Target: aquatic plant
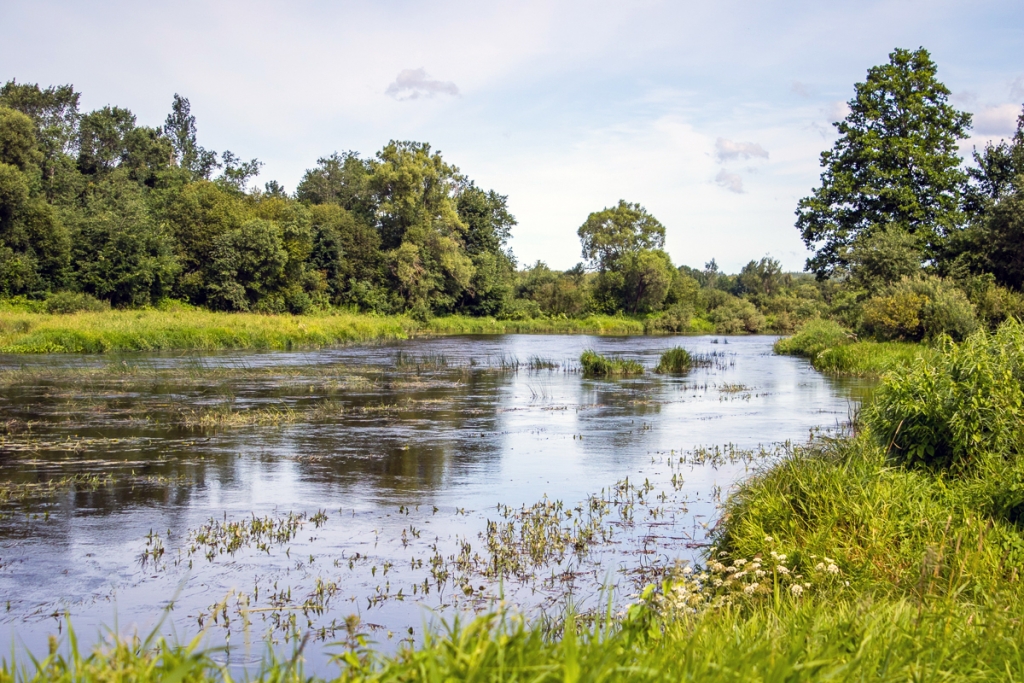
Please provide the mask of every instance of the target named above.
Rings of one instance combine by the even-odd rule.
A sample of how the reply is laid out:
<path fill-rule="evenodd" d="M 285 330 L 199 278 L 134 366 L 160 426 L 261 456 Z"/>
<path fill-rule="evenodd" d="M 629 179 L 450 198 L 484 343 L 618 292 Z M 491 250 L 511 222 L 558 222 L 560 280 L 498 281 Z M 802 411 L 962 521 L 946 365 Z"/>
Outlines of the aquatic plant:
<path fill-rule="evenodd" d="M 580 363 L 584 374 L 592 376 L 620 376 L 639 375 L 644 373 L 644 366 L 638 361 L 630 359 L 610 358 L 591 350 L 586 350 L 581 354 Z"/>
<path fill-rule="evenodd" d="M 690 353 L 686 349 L 677 346 L 662 353 L 658 365 L 654 371 L 658 373 L 669 374 L 682 374 L 688 372 L 692 365 L 693 360 Z"/>

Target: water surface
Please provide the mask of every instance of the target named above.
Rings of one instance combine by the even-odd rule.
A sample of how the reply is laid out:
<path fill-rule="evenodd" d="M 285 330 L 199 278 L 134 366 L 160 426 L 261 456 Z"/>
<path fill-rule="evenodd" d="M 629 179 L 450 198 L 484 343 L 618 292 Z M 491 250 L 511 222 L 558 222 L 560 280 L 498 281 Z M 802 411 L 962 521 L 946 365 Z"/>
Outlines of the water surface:
<path fill-rule="evenodd" d="M 163 628 L 184 639 L 206 627 L 210 643 L 230 642 L 232 663 L 258 661 L 267 634 L 283 648 L 312 632 L 306 655 L 314 670 L 325 667 L 326 643 L 343 639 L 345 618 L 358 613 L 361 629 L 388 647 L 419 634 L 432 613 L 486 609 L 497 599 L 522 610 L 557 610 L 568 596 L 583 606 L 598 604 L 602 585 L 624 603 L 653 567 L 698 557 L 722 495 L 759 465 L 747 457 L 694 464 L 693 449 L 719 448 L 719 455 L 805 439 L 816 430 L 834 428 L 848 419 L 865 385 L 825 378 L 800 359 L 772 355 L 773 337 L 600 337 L 511 335 L 443 338 L 298 353 L 226 353 L 204 356 L 0 357 L 0 481 L 30 485 L 0 507 L 0 643 L 16 640 L 39 652 L 68 614 L 86 643 L 105 625 L 146 633 L 174 599 Z M 498 580 L 493 569 L 496 531 L 488 541 L 488 519 L 523 538 L 524 518 L 532 534 L 551 523 L 572 538 L 600 529 L 583 547 L 556 553 L 544 539 L 548 555 Z M 632 380 L 583 377 L 575 363 L 584 348 L 640 360 L 650 371 L 662 351 L 678 344 L 712 361 L 680 378 L 650 374 Z M 549 506 L 516 515 L 516 510 L 547 500 Z"/>

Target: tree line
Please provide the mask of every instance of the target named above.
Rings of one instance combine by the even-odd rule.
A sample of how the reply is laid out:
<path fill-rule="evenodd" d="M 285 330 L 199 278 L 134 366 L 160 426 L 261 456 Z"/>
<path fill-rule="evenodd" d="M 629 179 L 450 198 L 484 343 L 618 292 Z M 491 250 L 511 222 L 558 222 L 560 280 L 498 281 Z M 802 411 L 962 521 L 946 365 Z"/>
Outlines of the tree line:
<path fill-rule="evenodd" d="M 162 127 L 139 126 L 130 110 L 110 106 L 82 114 L 74 87 L 7 82 L 0 90 L 0 297 L 66 310 L 92 306 L 139 307 L 178 302 L 220 310 L 300 314 L 339 307 L 383 314 L 492 316 L 502 318 L 620 314 L 643 317 L 650 331 L 788 332 L 810 317 L 832 316 L 861 332 L 887 338 L 923 338 L 944 332 L 957 336 L 974 327 L 1024 312 L 1020 291 L 1024 281 L 1024 112 L 1013 137 L 975 152 L 970 166 L 958 156 L 958 143 L 968 135 L 971 115 L 954 109 L 927 50 L 896 50 L 856 86 L 847 118 L 836 124 L 839 140 L 823 154 L 821 184 L 797 207 L 797 227 L 812 253 L 805 273 L 787 273 L 770 257 L 750 261 L 737 275 L 722 274 L 713 260 L 702 269 L 674 265 L 664 249 L 665 227 L 639 204 L 623 201 L 590 214 L 578 229 L 582 261 L 567 272 L 551 270 L 542 261 L 521 269 L 507 244 L 516 223 L 503 194 L 481 188 L 426 143 L 392 141 L 370 158 L 351 151 L 321 157 L 290 194 L 274 180 L 256 187 L 261 162 L 201 147 L 188 100 L 176 94 Z"/>

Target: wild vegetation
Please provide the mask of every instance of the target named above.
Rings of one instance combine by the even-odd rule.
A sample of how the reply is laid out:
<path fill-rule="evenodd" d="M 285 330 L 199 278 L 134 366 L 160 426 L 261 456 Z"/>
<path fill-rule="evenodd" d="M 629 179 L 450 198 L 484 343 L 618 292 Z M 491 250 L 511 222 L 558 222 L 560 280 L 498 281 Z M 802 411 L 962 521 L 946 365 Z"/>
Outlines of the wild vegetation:
<path fill-rule="evenodd" d="M 456 314 L 461 320 L 438 329 L 570 331 L 594 329 L 595 315 L 625 316 L 627 329 L 653 333 L 789 333 L 817 317 L 836 320 L 859 336 L 884 341 L 929 341 L 945 333 L 956 339 L 1024 312 L 1023 213 L 1024 115 L 1012 140 L 986 146 L 967 168 L 957 154 L 957 143 L 968 135 L 970 115 L 953 108 L 928 52 L 897 50 L 858 85 L 834 147 L 822 154 L 822 184 L 798 204 L 797 226 L 813 255 L 806 263 L 811 274 L 786 273 L 771 256 L 751 261 L 736 276 L 722 273 L 713 259 L 702 269 L 674 265 L 665 250 L 665 226 L 639 204 L 624 201 L 590 214 L 578 229 L 584 261 L 562 273 L 540 262 L 521 269 L 507 244 L 515 223 L 503 194 L 481 188 L 426 143 L 392 141 L 370 158 L 351 152 L 324 155 L 289 194 L 276 180 L 255 186 L 261 162 L 202 148 L 188 99 L 174 95 L 171 112 L 161 126 L 139 125 L 130 110 L 114 106 L 80 113 L 79 95 L 70 85 L 46 87 L 9 81 L 0 90 L 0 297 L 10 302 L 1 316 L 6 322 L 13 308 L 52 315 L 123 309 L 193 306 L 214 311 L 304 315 L 339 310 L 423 321 Z M 156 349 L 187 342 L 182 338 L 148 343 Z M 915 168 L 930 169 L 923 183 L 911 174 Z M 480 317 L 495 321 L 476 325 L 461 319 Z"/>
<path fill-rule="evenodd" d="M 751 262 L 737 275 L 674 266 L 663 249 L 665 228 L 641 206 L 623 201 L 590 215 L 579 229 L 585 262 L 561 274 L 540 263 L 519 272 L 505 243 L 514 222 L 500 194 L 482 191 L 424 144 L 392 142 L 370 160 L 351 153 L 323 157 L 290 196 L 277 183 L 248 187 L 260 164 L 199 148 L 187 100 L 178 97 L 163 128 L 138 127 L 129 111 L 110 107 L 81 116 L 71 87 L 41 89 L 10 82 L 0 92 L 0 290 L 12 302 L 1 320 L 4 351 L 242 347 L 280 348 L 429 332 L 609 328 L 652 333 L 710 331 L 723 334 L 802 330 L 776 349 L 808 357 L 822 372 L 881 376 L 879 387 L 847 433 L 796 447 L 740 484 L 728 500 L 700 564 L 663 567 L 623 613 L 574 615 L 534 623 L 508 611 L 459 622 L 389 656 L 375 652 L 357 619 L 346 623 L 337 659 L 342 680 L 784 680 L 810 678 L 905 680 L 1016 680 L 1023 677 L 1024 604 L 1020 571 L 1024 556 L 1024 392 L 1024 258 L 1024 114 L 1011 141 L 987 146 L 966 169 L 955 151 L 971 119 L 951 106 L 927 51 L 897 50 L 858 85 L 834 148 L 822 155 L 822 184 L 798 206 L 798 228 L 814 254 L 807 264 L 814 275 L 786 274 L 770 257 Z M 116 637 L 90 654 L 54 641 L 48 658 L 0 662 L 0 681 L 99 678 L 228 680 L 231 674 L 198 642 L 176 646 L 154 635 L 143 641 Z M 583 551 L 603 533 L 604 499 L 584 518 L 549 501 L 505 512 L 488 527 L 486 555 L 440 557 L 435 577 L 526 574 L 551 552 Z M 289 540 L 308 517 L 210 521 L 188 540 L 214 554 Z M 586 375 L 642 374 L 642 364 L 587 352 L 579 360 Z M 259 678 L 302 681 L 301 647 L 291 660 L 269 654 Z M 5 502 L 103 481 L 90 478 L 0 491 Z M 701 360 L 672 349 L 658 366 L 661 372 L 679 372 Z M 144 556 L 158 561 L 163 551 L 152 536 Z M 194 428 L 227 425 L 213 417 Z"/>
<path fill-rule="evenodd" d="M 992 333 L 980 329 L 959 344 L 949 340 L 934 356 L 891 370 L 852 432 L 799 446 L 743 483 L 727 501 L 711 547 L 700 564 L 669 567 L 622 614 L 577 615 L 570 609 L 557 619 L 535 622 L 504 612 L 456 622 L 393 655 L 378 654 L 357 619 L 348 624 L 337 647 L 340 680 L 565 680 L 768 680 L 812 677 L 951 680 L 1017 680 L 1024 670 L 1019 654 L 1024 608 L 1019 569 L 1024 558 L 1024 537 L 1019 522 L 1024 503 L 1018 485 L 1024 424 L 1019 416 L 1024 363 L 1024 326 L 1011 320 Z M 115 674 L 135 678 L 170 676 L 181 680 L 227 680 L 229 672 L 196 642 L 178 647 L 153 636 L 143 641 L 116 639 L 90 653 L 79 652 L 73 638 L 63 646 L 55 641 L 47 658 L 2 664 L 4 680 L 45 680 Z M 504 522 L 494 524 L 494 557 L 513 557 L 529 563 L 530 552 L 548 552 L 552 502 L 507 513 L 509 539 L 502 541 Z M 211 548 L 251 533 L 257 542 L 274 534 L 293 535 L 296 522 L 252 519 L 243 533 L 213 519 L 196 533 L 214 535 Z M 305 680 L 299 650 L 293 658 L 268 655 L 260 679 Z M 591 521 L 574 519 L 573 533 L 591 533 Z M 574 534 L 558 542 L 576 543 Z"/>

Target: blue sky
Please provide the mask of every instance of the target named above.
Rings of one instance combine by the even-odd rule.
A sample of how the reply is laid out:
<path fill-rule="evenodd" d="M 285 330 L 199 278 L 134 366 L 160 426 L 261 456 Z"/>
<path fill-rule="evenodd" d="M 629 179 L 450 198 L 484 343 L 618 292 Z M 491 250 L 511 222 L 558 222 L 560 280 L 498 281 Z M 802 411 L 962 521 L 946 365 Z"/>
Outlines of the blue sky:
<path fill-rule="evenodd" d="M 512 246 L 522 264 L 545 259 L 552 267 L 569 268 L 581 258 L 575 231 L 589 213 L 624 199 L 641 203 L 667 226 L 667 248 L 676 262 L 698 267 L 713 257 L 728 272 L 769 253 L 790 269 L 801 269 L 807 254 L 793 225 L 795 204 L 819 181 L 818 154 L 835 140 L 831 125 L 870 66 L 884 63 L 893 47 L 930 49 L 956 105 L 976 114 L 976 134 L 963 149 L 1011 134 L 1024 97 L 1024 3 L 1018 2 L 544 2 L 174 2 L 61 2 L 6 0 L 0 6 L 0 78 L 45 84 L 74 83 L 86 110 L 112 103 L 132 109 L 144 125 L 162 124 L 175 92 L 190 98 L 203 146 L 265 161 L 260 182 L 276 178 L 290 190 L 319 156 L 350 149 L 369 155 L 394 138 L 429 142 L 479 184 L 506 194 L 518 222 Z"/>

